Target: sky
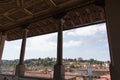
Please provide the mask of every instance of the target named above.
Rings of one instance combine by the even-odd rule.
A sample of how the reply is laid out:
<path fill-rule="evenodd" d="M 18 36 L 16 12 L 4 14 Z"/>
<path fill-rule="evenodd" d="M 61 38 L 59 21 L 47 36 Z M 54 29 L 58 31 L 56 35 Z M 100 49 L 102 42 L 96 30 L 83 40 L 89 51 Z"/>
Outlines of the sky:
<path fill-rule="evenodd" d="M 101 24 L 93 25 L 80 28 L 75 29 L 67 30 L 63 32 L 63 58 L 75 58 L 82 57 L 84 59 L 89 59 L 93 58 L 93 59 L 105 61 L 110 60 L 109 53 L 108 41 L 107 37 L 106 28 L 106 24 L 104 23 Z M 27 39 L 26 50 L 25 55 L 25 59 L 37 58 L 54 57 L 56 58 L 57 50 L 57 33 L 51 33 L 46 35 L 38 36 L 30 38 Z M 2 59 L 12 60 L 17 59 L 19 59 L 20 54 L 21 42 L 23 40 L 15 40 L 13 41 L 6 41 L 5 43 L 4 52 L 3 50 L 3 55 Z"/>

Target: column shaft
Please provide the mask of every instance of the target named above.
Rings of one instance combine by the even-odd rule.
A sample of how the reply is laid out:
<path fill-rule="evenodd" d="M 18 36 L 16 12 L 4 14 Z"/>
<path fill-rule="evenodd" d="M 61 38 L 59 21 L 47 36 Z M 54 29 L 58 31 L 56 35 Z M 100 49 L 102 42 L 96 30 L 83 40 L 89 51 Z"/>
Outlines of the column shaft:
<path fill-rule="evenodd" d="M 106 16 L 107 28 L 108 36 L 110 51 L 111 64 L 110 65 L 111 76 L 111 80 L 119 80 L 120 70 L 120 36 L 119 38 L 120 30 L 120 8 L 119 10 L 120 4 L 119 5 L 120 1 L 120 0 L 115 0 L 117 1 L 111 0 L 106 0 L 106 4 L 105 8 Z"/>
<path fill-rule="evenodd" d="M 25 69 L 24 60 L 25 53 L 26 43 L 27 34 L 28 30 L 26 29 L 24 29 L 23 33 L 23 37 L 22 42 L 20 55 L 20 59 L 19 63 L 16 67 L 16 71 L 15 75 L 20 76 L 24 76 Z"/>
<path fill-rule="evenodd" d="M 59 19 L 58 21 L 58 29 L 59 27 L 58 31 L 58 35 L 57 48 L 57 63 L 58 65 L 62 65 L 62 59 L 63 51 L 62 53 L 63 43 L 63 31 L 62 33 L 63 29 L 61 25 L 61 21 Z"/>
<path fill-rule="evenodd" d="M 19 64 L 24 64 L 24 58 L 25 54 L 26 42 L 27 34 L 28 30 L 26 28 L 23 33 L 23 37 L 22 42 L 20 55 L 20 60 Z"/>
<path fill-rule="evenodd" d="M 55 66 L 54 67 L 54 80 L 64 80 L 65 76 L 65 69 L 63 64 L 62 66 L 63 51 L 62 53 L 63 45 L 63 31 L 62 33 L 63 29 L 62 26 L 63 28 L 61 20 L 59 19 L 57 23 L 58 29 L 58 36 L 57 49 L 57 62 Z"/>

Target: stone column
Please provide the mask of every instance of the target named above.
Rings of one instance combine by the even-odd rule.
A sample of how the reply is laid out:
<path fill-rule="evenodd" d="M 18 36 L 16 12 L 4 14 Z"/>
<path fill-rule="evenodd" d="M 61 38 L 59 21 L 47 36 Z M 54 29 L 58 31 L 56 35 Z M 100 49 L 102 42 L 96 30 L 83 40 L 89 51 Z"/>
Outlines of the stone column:
<path fill-rule="evenodd" d="M 20 57 L 19 63 L 16 67 L 16 71 L 15 75 L 20 76 L 24 76 L 25 69 L 24 60 L 25 53 L 26 43 L 27 35 L 28 29 L 24 29 L 23 32 L 23 36 L 21 48 Z"/>
<path fill-rule="evenodd" d="M 63 64 L 62 63 L 63 51 L 62 53 L 63 45 L 63 24 L 62 26 L 63 21 L 61 19 L 61 18 L 57 20 L 58 31 L 58 35 L 57 48 L 57 62 L 55 66 L 54 67 L 54 80 L 64 80 L 65 74 L 65 69 Z"/>
<path fill-rule="evenodd" d="M 112 0 L 106 0 L 105 13 L 106 11 L 106 20 L 107 28 L 108 36 L 110 51 L 111 64 L 110 65 L 111 79 L 112 80 L 120 80 L 120 76 L 119 78 L 120 74 L 120 0 L 114 0 L 116 1 Z"/>
<path fill-rule="evenodd" d="M 7 35 L 3 32 L 1 32 L 0 35 L 0 62 L 2 57 L 4 47 L 6 36 Z"/>

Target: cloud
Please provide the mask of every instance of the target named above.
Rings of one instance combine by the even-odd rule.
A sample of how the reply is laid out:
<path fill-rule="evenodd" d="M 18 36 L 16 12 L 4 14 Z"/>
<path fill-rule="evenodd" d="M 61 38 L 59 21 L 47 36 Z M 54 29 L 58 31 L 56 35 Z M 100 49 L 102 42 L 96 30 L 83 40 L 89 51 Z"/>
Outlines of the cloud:
<path fill-rule="evenodd" d="M 70 40 L 72 41 L 64 42 L 63 47 L 66 48 L 72 47 L 79 46 L 82 44 L 82 41 L 76 41 Z"/>
<path fill-rule="evenodd" d="M 21 40 L 18 40 L 14 41 L 7 41 L 6 40 L 4 49 L 2 59 L 11 59 L 9 60 L 14 59 L 18 59 L 20 54 L 21 44 Z"/>
<path fill-rule="evenodd" d="M 29 40 L 28 42 L 30 43 L 26 46 L 30 46 L 26 48 L 28 49 L 26 50 L 31 50 L 36 51 L 34 50 L 41 52 L 45 52 L 56 51 L 57 48 L 57 35 L 55 34 L 49 34 L 51 35 L 46 35 L 42 36 L 34 37 L 30 39 Z M 63 47 L 66 48 L 77 46 L 81 45 L 82 43 L 82 41 L 69 40 L 69 41 L 63 43 Z M 52 39 L 54 37 L 56 37 L 55 40 L 56 38 L 56 41 L 49 40 Z"/>
<path fill-rule="evenodd" d="M 106 24 L 104 23 L 102 24 L 95 25 L 98 27 L 98 31 L 102 32 L 106 32 Z"/>
<path fill-rule="evenodd" d="M 83 43 L 84 44 L 88 44 L 86 45 L 91 44 L 92 44 L 96 42 L 100 42 L 106 40 L 107 40 L 107 36 L 103 36 L 95 38 Z"/>
<path fill-rule="evenodd" d="M 26 46 L 30 46 L 26 48 L 28 49 L 27 50 L 35 51 L 44 52 L 49 52 L 54 50 L 55 48 L 56 50 L 56 41 L 54 41 L 50 40 L 55 37 L 56 37 L 56 34 L 50 34 L 46 35 L 35 37 L 28 39 L 29 44 Z"/>
<path fill-rule="evenodd" d="M 54 34 L 49 34 L 36 37 L 33 37 L 27 40 L 27 52 L 33 51 L 42 53 L 47 53 L 51 52 L 51 53 L 56 51 L 57 49 L 57 33 L 52 33 Z M 98 31 L 102 32 L 106 31 L 105 30 L 104 24 L 99 24 L 101 25 L 94 25 L 87 27 L 75 29 L 76 30 L 64 32 L 63 36 L 64 35 L 66 36 L 63 37 L 69 37 L 67 36 L 65 34 L 76 36 L 81 35 L 79 36 L 84 36 L 88 37 L 86 36 L 91 36 L 97 33 Z M 70 40 L 64 41 L 63 46 L 65 48 L 67 48 L 79 46 L 85 44 L 93 43 L 101 39 L 102 38 L 95 38 L 97 39 L 93 39 L 88 41 L 74 40 Z"/>
<path fill-rule="evenodd" d="M 88 26 L 80 28 L 67 32 L 67 35 L 72 36 L 85 36 L 85 37 L 94 35 L 99 32 L 103 33 L 104 31 L 105 33 L 106 29 L 105 24 L 99 24 L 97 25 L 92 25 L 88 27 Z"/>
<path fill-rule="evenodd" d="M 17 40 L 15 41 L 5 41 L 5 49 L 11 49 L 9 48 L 14 49 L 20 49 L 21 45 L 21 40 Z M 6 46 L 6 44 L 7 44 L 7 45 Z"/>

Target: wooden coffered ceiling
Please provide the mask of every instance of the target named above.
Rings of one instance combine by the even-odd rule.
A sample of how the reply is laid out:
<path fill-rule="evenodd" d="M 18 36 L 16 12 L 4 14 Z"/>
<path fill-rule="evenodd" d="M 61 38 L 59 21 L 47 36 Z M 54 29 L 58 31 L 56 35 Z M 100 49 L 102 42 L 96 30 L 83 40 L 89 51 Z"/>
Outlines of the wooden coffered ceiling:
<path fill-rule="evenodd" d="M 63 29 L 66 30 L 75 28 L 83 26 L 87 24 L 91 24 L 105 21 L 104 8 L 103 4 L 104 3 L 100 2 L 105 0 L 0 0 L 0 32 L 6 32 L 7 34 L 7 39 L 5 40 L 14 40 L 22 38 L 22 28 L 28 25 L 29 33 L 28 32 L 28 37 L 29 37 L 46 34 L 54 32 L 57 32 L 58 28 L 56 25 L 55 20 L 52 16 L 53 14 L 61 12 L 65 12 L 67 13 L 64 17 L 65 22 L 63 26 Z"/>

